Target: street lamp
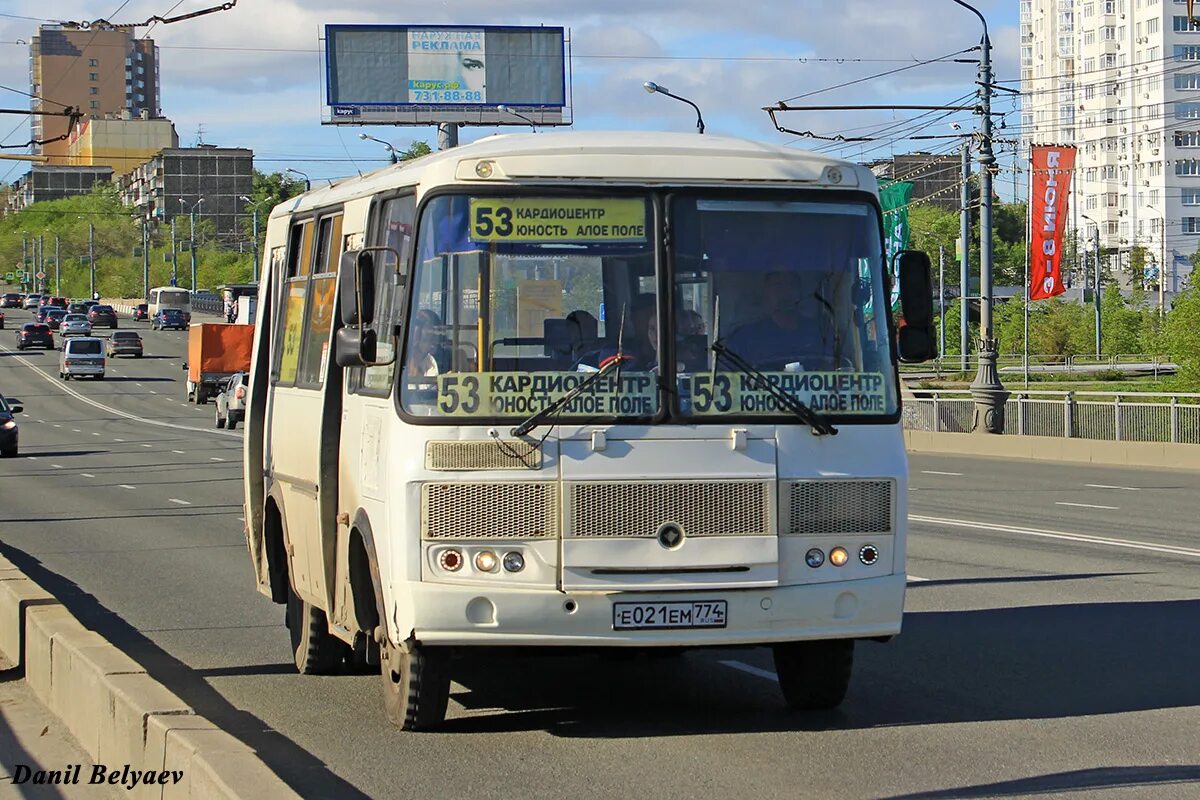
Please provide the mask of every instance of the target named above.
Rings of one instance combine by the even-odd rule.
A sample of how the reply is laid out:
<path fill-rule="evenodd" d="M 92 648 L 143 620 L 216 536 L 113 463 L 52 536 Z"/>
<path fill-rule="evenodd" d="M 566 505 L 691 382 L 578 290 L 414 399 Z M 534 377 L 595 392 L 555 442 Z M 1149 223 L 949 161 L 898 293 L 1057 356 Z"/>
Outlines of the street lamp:
<path fill-rule="evenodd" d="M 204 202 L 204 198 L 199 198 L 192 206 L 189 212 L 190 224 L 189 243 L 191 275 L 191 283 L 190 288 L 193 293 L 196 291 L 197 277 L 197 265 L 195 247 L 196 247 L 195 236 L 195 219 L 197 207 Z M 186 201 L 182 198 L 178 198 L 181 206 L 186 207 Z"/>
<path fill-rule="evenodd" d="M 293 168 L 286 168 L 285 172 L 288 172 L 299 175 L 305 180 L 306 191 L 311 190 L 311 183 L 309 177 L 306 173 L 300 171 Z"/>
<path fill-rule="evenodd" d="M 1159 258 L 1158 277 L 1158 294 L 1159 316 L 1162 317 L 1165 313 L 1165 290 L 1164 286 L 1166 275 L 1167 249 L 1166 240 L 1166 221 L 1165 213 L 1147 204 L 1146 210 L 1152 211 L 1160 215 L 1161 221 L 1160 235 L 1161 241 L 1161 253 Z"/>
<path fill-rule="evenodd" d="M 651 94 L 659 93 L 685 103 L 693 107 L 697 114 L 697 129 L 699 134 L 704 134 L 705 127 L 699 107 L 692 101 L 672 93 L 667 88 L 652 82 L 648 81 L 643 84 L 644 89 Z"/>
<path fill-rule="evenodd" d="M 251 206 L 252 212 L 252 226 L 253 238 L 252 242 L 253 248 L 252 277 L 254 283 L 258 282 L 259 247 L 258 244 L 258 204 L 248 197 L 243 195 L 240 199 Z"/>
<path fill-rule="evenodd" d="M 1101 339 L 1102 335 L 1101 318 L 1101 296 L 1100 292 L 1101 270 L 1100 264 L 1101 258 L 1100 233 L 1100 226 L 1097 221 L 1084 214 L 1080 214 L 1081 218 L 1095 225 L 1095 236 L 1093 241 L 1094 257 L 1093 297 L 1095 329 L 1095 345 L 1096 357 L 1099 358 L 1101 351 Z"/>
<path fill-rule="evenodd" d="M 360 140 L 369 141 L 373 141 L 383 145 L 390 155 L 391 164 L 396 164 L 400 162 L 395 149 L 390 143 L 364 133 L 359 133 Z M 296 170 L 288 170 L 293 172 Z"/>
<path fill-rule="evenodd" d="M 533 133 L 538 133 L 536 123 L 528 117 L 516 111 L 512 107 L 502 104 L 497 107 L 497 110 L 503 113 L 507 113 L 529 124 L 532 129 Z"/>

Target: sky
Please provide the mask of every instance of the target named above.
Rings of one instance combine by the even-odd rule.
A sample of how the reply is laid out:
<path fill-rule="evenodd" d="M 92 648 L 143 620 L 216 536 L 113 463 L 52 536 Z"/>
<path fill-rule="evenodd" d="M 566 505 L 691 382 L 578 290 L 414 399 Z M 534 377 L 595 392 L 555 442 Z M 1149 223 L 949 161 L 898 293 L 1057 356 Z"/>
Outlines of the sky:
<path fill-rule="evenodd" d="M 754 0 L 738 4 L 723 0 L 508 0 L 504 3 L 458 0 L 406 5 L 389 0 L 239 0 L 234 8 L 191 20 L 137 29 L 159 45 L 162 112 L 175 123 L 182 147 L 203 143 L 253 149 L 258 169 L 268 172 L 299 169 L 316 182 L 386 165 L 386 148 L 357 137 L 363 131 L 403 149 L 415 140 L 437 144 L 434 127 L 323 126 L 322 37 L 325 24 L 540 25 L 565 27 L 569 33 L 573 128 L 580 130 L 695 130 L 695 112 L 681 102 L 643 91 L 642 82 L 653 81 L 695 102 L 702 109 L 708 133 L 821 150 L 857 161 L 918 149 L 947 153 L 958 145 L 948 138 L 916 142 L 896 138 L 901 134 L 949 135 L 974 128 L 978 119 L 968 112 L 933 113 L 913 123 L 914 111 L 791 112 L 779 115 L 781 125 L 826 136 L 880 135 L 874 142 L 828 142 L 775 131 L 763 107 L 787 100 L 797 104 L 962 104 L 974 90 L 976 64 L 927 59 L 978 57 L 963 51 L 980 43 L 980 20 L 952 0 Z M 29 40 L 40 23 L 105 19 L 115 23 L 140 23 L 152 16 L 185 14 L 220 4 L 212 0 L 3 0 L 0 4 L 0 108 L 29 108 Z M 996 80 L 1018 86 L 1018 0 L 974 0 L 990 26 Z M 0 144 L 22 144 L 30 139 L 28 117 L 0 114 Z M 1014 128 L 1020 120 L 1013 100 L 1000 94 L 994 106 Z M 0 178 L 10 183 L 28 169 L 23 162 L 0 163 Z M 460 134 L 462 143 L 498 132 L 496 127 L 466 127 Z M 52 5 L 55 18 L 43 16 Z"/>

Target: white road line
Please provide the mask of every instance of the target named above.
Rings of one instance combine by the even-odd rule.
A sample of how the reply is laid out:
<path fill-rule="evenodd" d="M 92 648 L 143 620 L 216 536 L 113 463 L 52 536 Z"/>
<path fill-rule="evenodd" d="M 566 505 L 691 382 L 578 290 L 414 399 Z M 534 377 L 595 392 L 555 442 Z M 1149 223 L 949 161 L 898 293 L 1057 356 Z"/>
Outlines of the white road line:
<path fill-rule="evenodd" d="M 102 435 L 98 432 L 93 432 L 92 435 L 95 436 L 99 436 Z"/>
<path fill-rule="evenodd" d="M 153 390 L 150 390 L 150 393 L 153 394 L 158 394 L 157 391 Z"/>
<path fill-rule="evenodd" d="M 125 442 L 126 440 L 122 438 L 114 438 L 114 441 L 117 442 Z"/>
<path fill-rule="evenodd" d="M 1085 484 L 1085 487 L 1092 488 L 1117 490 L 1132 491 L 1141 491 L 1140 487 L 1128 487 L 1112 485 L 1092 484 Z"/>
<path fill-rule="evenodd" d="M 119 487 L 125 489 L 132 490 L 136 489 L 136 487 L 131 485 L 124 484 L 120 484 Z"/>
<path fill-rule="evenodd" d="M 151 448 L 154 446 L 151 444 L 142 444 L 141 446 L 144 448 Z"/>
<path fill-rule="evenodd" d="M 1063 531 L 1029 528 L 966 520 L 910 515 L 909 521 L 964 528 L 993 531 L 1034 537 L 1055 539 L 1107 546 L 1150 551 L 1196 558 L 1200 558 L 1200 549 L 1157 544 L 1141 541 L 1094 536 Z"/>
<path fill-rule="evenodd" d="M 210 461 L 219 462 L 223 462 L 226 460 L 225 459 L 218 457 L 210 457 Z"/>
<path fill-rule="evenodd" d="M 88 473 L 81 473 L 81 477 L 90 478 L 94 478 L 95 476 L 94 474 Z"/>
<path fill-rule="evenodd" d="M 917 576 L 910 574 L 907 577 L 907 581 L 911 583 L 916 582 L 926 582 L 932 579 Z"/>
<path fill-rule="evenodd" d="M 72 429 L 72 432 L 77 432 L 75 433 L 83 432 L 79 429 Z"/>
<path fill-rule="evenodd" d="M 179 499 L 171 498 L 170 497 L 169 502 L 180 505 L 190 505 L 192 504 L 188 501 L 183 500 Z"/>
<path fill-rule="evenodd" d="M 727 667 L 737 670 L 762 678 L 773 681 L 778 682 L 778 676 L 772 671 L 759 668 L 742 662 L 731 660 L 722 660 L 718 662 Z"/>
<path fill-rule="evenodd" d="M 27 456 L 27 459 L 30 460 L 38 460 L 38 457 L 36 456 Z"/>
<path fill-rule="evenodd" d="M 1070 502 L 1060 501 L 1056 501 L 1055 505 L 1106 510 L 1119 510 L 1119 507 L 1091 504 Z"/>
<path fill-rule="evenodd" d="M 63 465 L 57 464 L 51 464 L 50 466 L 55 469 L 64 469 Z"/>
<path fill-rule="evenodd" d="M 60 428 L 63 427 L 59 424 L 53 424 L 53 427 L 56 428 Z"/>
<path fill-rule="evenodd" d="M 936 475 L 945 476 L 962 476 L 964 473 L 956 472 L 937 471 L 931 470 L 921 470 L 922 474 Z"/>

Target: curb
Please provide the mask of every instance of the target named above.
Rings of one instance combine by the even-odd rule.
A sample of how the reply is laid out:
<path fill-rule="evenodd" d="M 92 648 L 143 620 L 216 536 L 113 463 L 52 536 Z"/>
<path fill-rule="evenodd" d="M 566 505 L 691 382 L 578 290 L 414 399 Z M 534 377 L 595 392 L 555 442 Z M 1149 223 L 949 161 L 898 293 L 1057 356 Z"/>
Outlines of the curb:
<path fill-rule="evenodd" d="M 168 800 L 249 800 L 294 800 L 300 796 L 271 771 L 250 747 L 217 727 L 147 673 L 143 667 L 97 633 L 86 628 L 49 593 L 4 558 L 0 556 L 0 652 L 24 670 L 25 679 L 39 701 L 66 726 L 93 763 L 118 773 L 127 765 L 129 772 L 152 773 L 165 783 L 139 783 L 129 791 L 130 798 Z"/>

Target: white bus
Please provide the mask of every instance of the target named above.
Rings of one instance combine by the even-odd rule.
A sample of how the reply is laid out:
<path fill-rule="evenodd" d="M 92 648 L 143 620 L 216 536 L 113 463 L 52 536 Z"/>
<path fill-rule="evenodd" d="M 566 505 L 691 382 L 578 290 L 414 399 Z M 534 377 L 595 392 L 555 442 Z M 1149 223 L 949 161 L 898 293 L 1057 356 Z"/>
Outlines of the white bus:
<path fill-rule="evenodd" d="M 150 290 L 147 300 L 148 306 L 148 313 L 151 319 L 163 308 L 177 309 L 182 311 L 186 320 L 190 322 L 191 316 L 191 295 L 189 290 L 176 287 L 157 287 Z"/>
<path fill-rule="evenodd" d="M 247 537 L 260 591 L 286 606 L 296 667 L 303 673 L 333 672 L 345 658 L 380 666 L 388 717 L 407 730 L 435 726 L 446 715 L 450 652 L 483 659 L 489 646 L 663 648 L 771 645 L 784 699 L 797 710 L 835 707 L 847 691 L 855 640 L 886 639 L 900 632 L 905 592 L 906 459 L 900 424 L 897 359 L 928 359 L 931 339 L 929 259 L 914 253 L 900 257 L 906 327 L 893 326 L 875 177 L 867 169 L 810 153 L 716 136 L 576 132 L 499 136 L 314 190 L 274 209 L 267 232 L 244 449 Z"/>

